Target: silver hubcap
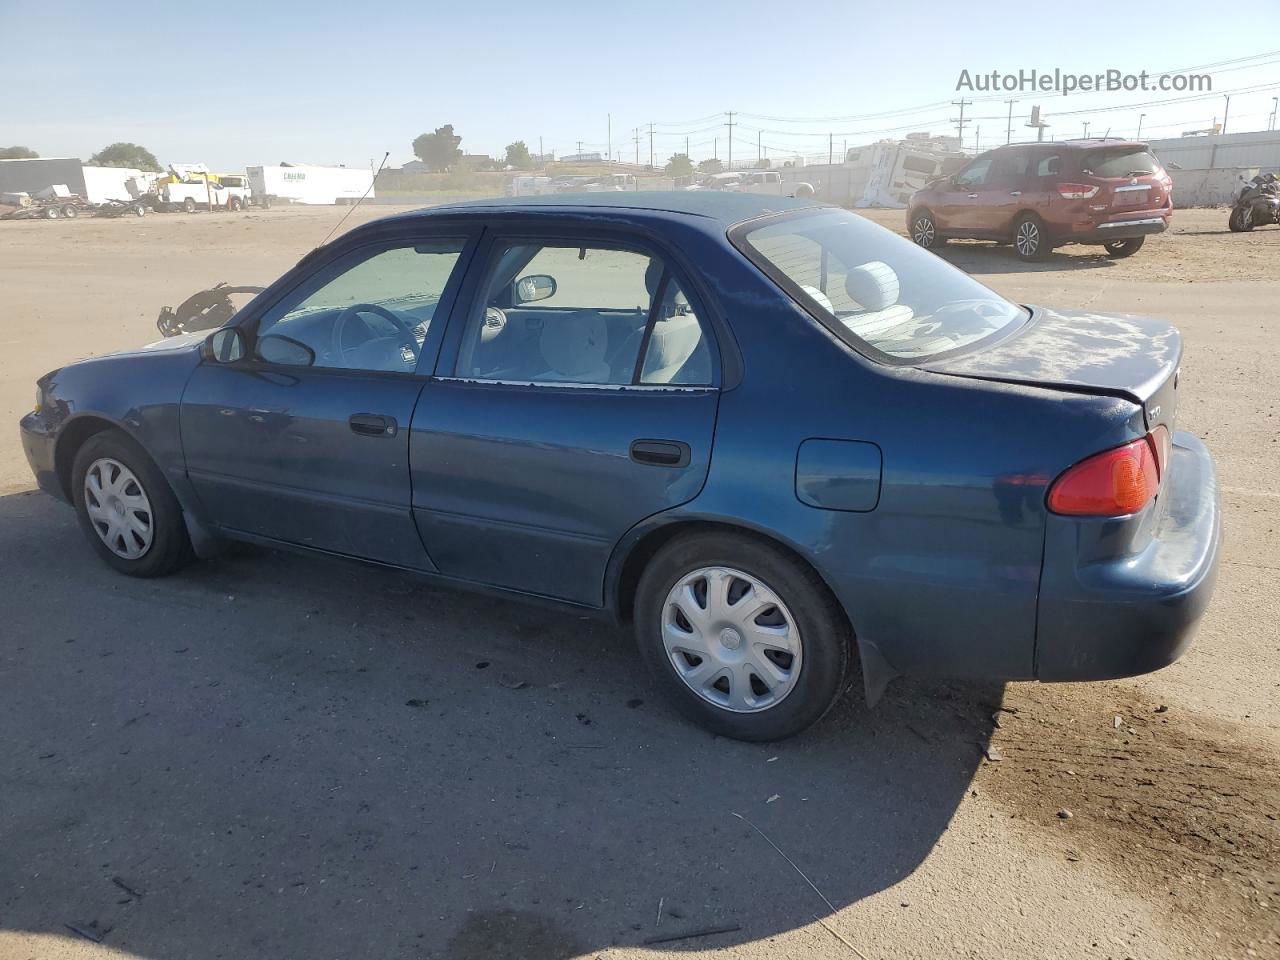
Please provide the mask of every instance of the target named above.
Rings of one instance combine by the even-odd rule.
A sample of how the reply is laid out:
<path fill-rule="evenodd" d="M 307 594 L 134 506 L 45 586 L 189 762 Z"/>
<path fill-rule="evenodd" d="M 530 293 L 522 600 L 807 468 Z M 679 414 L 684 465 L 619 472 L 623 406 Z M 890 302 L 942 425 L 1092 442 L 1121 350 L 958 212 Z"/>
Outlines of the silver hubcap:
<path fill-rule="evenodd" d="M 915 221 L 912 234 L 912 239 L 916 244 L 927 247 L 932 245 L 935 237 L 935 228 L 933 222 L 927 218 L 920 218 Z"/>
<path fill-rule="evenodd" d="M 113 553 L 125 559 L 138 559 L 145 555 L 152 543 L 154 534 L 154 518 L 149 500 L 139 480 L 127 466 L 111 458 L 102 458 L 93 462 L 85 475 L 84 488 L 86 511 L 98 536 Z"/>
<path fill-rule="evenodd" d="M 663 641 L 669 660 L 683 682 L 701 698 L 721 708 L 738 713 L 758 712 L 776 706 L 793 690 L 802 666 L 802 645 L 797 624 L 782 600 L 758 578 L 728 567 L 707 567 L 692 571 L 675 584 L 667 595 L 662 616 Z"/>
<path fill-rule="evenodd" d="M 1034 254 L 1038 249 L 1040 242 L 1040 235 L 1037 225 L 1030 221 L 1026 221 L 1019 225 L 1016 238 L 1016 245 L 1019 252 L 1024 255 Z"/>

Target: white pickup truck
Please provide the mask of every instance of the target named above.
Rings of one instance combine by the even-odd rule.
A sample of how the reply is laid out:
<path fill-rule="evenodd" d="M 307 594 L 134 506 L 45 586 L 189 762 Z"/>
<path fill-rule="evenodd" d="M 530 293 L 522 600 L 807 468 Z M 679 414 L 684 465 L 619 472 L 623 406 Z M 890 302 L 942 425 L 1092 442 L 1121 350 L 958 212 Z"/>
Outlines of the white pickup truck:
<path fill-rule="evenodd" d="M 162 184 L 158 192 L 162 208 L 170 210 L 181 209 L 187 212 L 193 212 L 198 209 L 206 209 L 211 202 L 215 208 L 236 211 L 247 205 L 249 192 L 245 177 L 223 177 L 221 184 L 211 179 L 207 182 L 201 175 L 196 178 Z"/>

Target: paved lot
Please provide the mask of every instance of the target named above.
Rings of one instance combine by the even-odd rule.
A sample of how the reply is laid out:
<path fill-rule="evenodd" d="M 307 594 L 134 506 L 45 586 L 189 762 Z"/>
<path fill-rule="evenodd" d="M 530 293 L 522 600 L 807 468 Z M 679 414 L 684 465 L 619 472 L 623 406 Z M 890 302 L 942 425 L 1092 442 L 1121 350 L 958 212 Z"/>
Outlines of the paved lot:
<path fill-rule="evenodd" d="M 1280 229 L 1229 235 L 1223 211 L 1183 211 L 1176 231 L 1119 264 L 1080 249 L 1027 269 L 991 245 L 955 244 L 945 255 L 1018 301 L 1158 314 L 1178 322 L 1187 338 L 1181 418 L 1217 455 L 1227 513 L 1227 542 L 1217 598 L 1189 655 L 1155 676 L 1110 684 L 978 686 L 895 682 L 885 703 L 869 713 L 853 695 L 812 732 L 779 745 L 753 746 L 717 739 L 676 719 L 641 672 L 629 638 L 590 620 L 434 589 L 387 571 L 265 551 L 248 551 L 159 582 L 113 576 L 84 545 L 70 510 L 34 493 L 12 430 L 0 440 L 0 960 L 38 958 L 657 957 L 704 953 L 740 957 L 1182 958 L 1280 956 L 1280 491 L 1280 373 L 1277 361 Z M 214 282 L 266 283 L 328 233 L 336 212 L 325 209 L 0 225 L 0 419 L 12 425 L 30 403 L 34 378 L 68 359 L 152 340 L 157 309 Z M 647 942 L 716 928 L 726 932 L 665 943 Z M 979 748 L 991 742 L 1005 759 L 984 761 Z M 898 212 L 874 217 L 897 228 Z"/>

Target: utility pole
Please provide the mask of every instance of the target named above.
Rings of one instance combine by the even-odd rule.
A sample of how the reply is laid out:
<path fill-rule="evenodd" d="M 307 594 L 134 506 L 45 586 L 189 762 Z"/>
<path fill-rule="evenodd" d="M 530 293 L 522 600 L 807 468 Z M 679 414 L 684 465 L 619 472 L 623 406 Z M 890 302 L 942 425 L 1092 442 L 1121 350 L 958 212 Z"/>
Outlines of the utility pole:
<path fill-rule="evenodd" d="M 1145 113 L 1141 113 L 1140 116 L 1136 134 L 1135 139 L 1141 140 L 1141 132 L 1143 121 L 1145 117 Z"/>
<path fill-rule="evenodd" d="M 763 157 L 762 148 L 761 133 L 758 129 L 757 136 L 757 164 L 759 164 Z"/>
<path fill-rule="evenodd" d="M 652 170 L 654 162 L 654 122 L 649 122 L 649 166 Z"/>
<path fill-rule="evenodd" d="M 577 139 L 577 152 L 580 160 L 582 155 L 582 141 Z"/>
<path fill-rule="evenodd" d="M 1083 125 L 1083 138 L 1088 139 L 1089 122 L 1085 121 Z"/>
<path fill-rule="evenodd" d="M 1006 136 L 1006 144 L 1011 143 L 1013 107 L 1016 101 L 1013 98 L 1007 101 L 1009 106 Z"/>
<path fill-rule="evenodd" d="M 718 137 L 713 138 L 713 158 L 718 160 Z"/>
<path fill-rule="evenodd" d="M 1227 122 L 1231 97 L 1228 93 L 1225 97 L 1226 105 L 1225 103 L 1224 115 L 1221 130 L 1221 134 L 1225 135 L 1227 132 Z"/>
<path fill-rule="evenodd" d="M 959 143 L 963 146 L 963 130 L 967 121 L 964 118 L 964 111 L 966 106 L 971 104 L 973 101 L 968 101 L 963 98 L 961 100 L 952 102 L 952 105 L 959 106 L 959 117 L 954 121 L 957 125 L 957 131 Z"/>
<path fill-rule="evenodd" d="M 1041 119 L 1040 111 L 1040 107 L 1037 105 L 1032 107 L 1029 121 L 1026 126 L 1037 129 L 1037 142 L 1043 142 L 1043 131 L 1049 124 Z"/>
<path fill-rule="evenodd" d="M 606 162 L 612 161 L 612 150 L 611 113 L 607 113 L 607 145 Z"/>
<path fill-rule="evenodd" d="M 1280 109 L 1280 97 L 1273 97 L 1273 109 L 1270 115 L 1268 125 L 1268 130 L 1272 130 L 1274 129 L 1277 116 L 1277 109 Z"/>
<path fill-rule="evenodd" d="M 686 135 L 686 147 L 685 154 L 688 158 L 690 155 L 689 137 Z"/>
<path fill-rule="evenodd" d="M 545 168 L 545 155 L 543 145 L 543 138 L 540 134 L 539 139 L 539 162 L 542 167 Z"/>
<path fill-rule="evenodd" d="M 639 167 L 639 144 L 640 142 L 639 127 L 635 128 L 633 137 L 635 146 L 635 165 Z"/>
<path fill-rule="evenodd" d="M 980 139 L 980 124 L 975 129 L 975 152 L 981 152 Z"/>
<path fill-rule="evenodd" d="M 734 114 L 733 110 L 727 112 L 728 144 L 728 158 L 727 169 L 731 170 L 732 165 L 733 128 L 735 124 L 732 119 Z"/>
<path fill-rule="evenodd" d="M 833 133 L 829 133 L 829 143 L 828 166 L 833 165 Z"/>

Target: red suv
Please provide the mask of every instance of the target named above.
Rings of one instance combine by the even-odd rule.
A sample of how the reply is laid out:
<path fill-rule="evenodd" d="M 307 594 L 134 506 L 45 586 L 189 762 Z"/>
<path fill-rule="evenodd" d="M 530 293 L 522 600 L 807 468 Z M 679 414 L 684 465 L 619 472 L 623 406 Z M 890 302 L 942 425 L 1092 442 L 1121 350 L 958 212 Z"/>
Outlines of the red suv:
<path fill-rule="evenodd" d="M 1172 181 L 1145 143 L 1110 139 L 1091 139 L 1009 145 L 981 154 L 952 176 L 934 181 L 913 195 L 908 207 L 907 222 L 910 238 L 921 247 L 932 248 L 951 238 L 989 239 L 1011 244 L 1023 260 L 1040 260 L 1056 246 L 1068 243 L 1102 244 L 1111 258 L 1128 257 L 1142 247 L 1146 235 L 1166 231 L 1172 215 Z"/>

